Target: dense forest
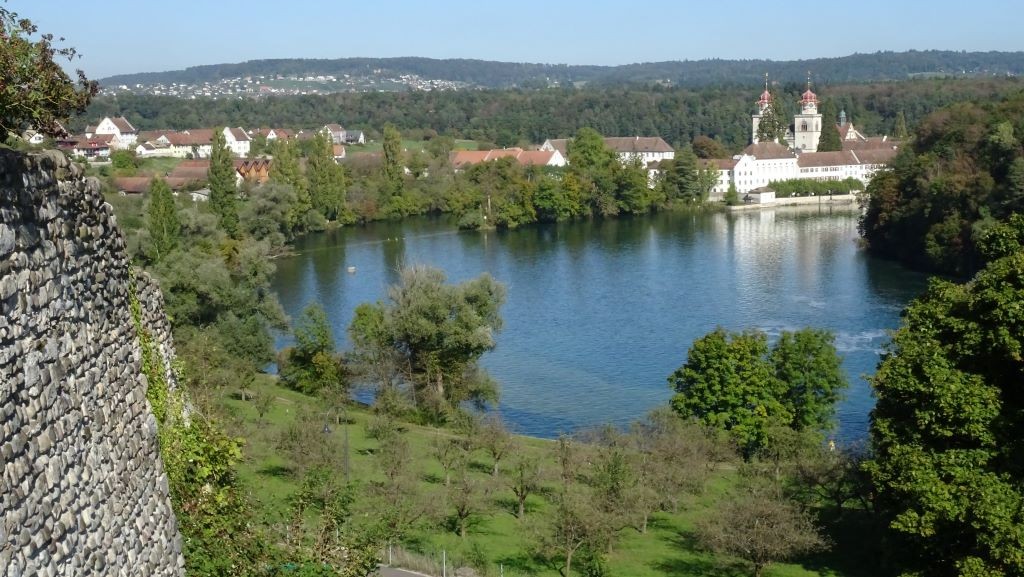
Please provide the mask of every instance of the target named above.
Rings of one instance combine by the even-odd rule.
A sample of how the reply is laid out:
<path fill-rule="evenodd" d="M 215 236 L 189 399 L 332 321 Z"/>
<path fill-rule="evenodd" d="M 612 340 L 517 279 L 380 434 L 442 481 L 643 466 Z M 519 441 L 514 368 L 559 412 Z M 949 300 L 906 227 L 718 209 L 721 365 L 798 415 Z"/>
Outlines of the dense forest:
<path fill-rule="evenodd" d="M 1024 95 L 1017 94 L 1004 100 L 994 102 L 976 101 L 959 103 L 936 112 L 919 123 L 911 146 L 904 148 L 892 164 L 892 169 L 874 179 L 869 187 L 870 201 L 861 225 L 862 233 L 872 252 L 901 261 L 916 268 L 957 276 L 968 276 L 979 270 L 986 260 L 979 248 L 979 240 L 992 226 L 1024 208 Z"/>
<path fill-rule="evenodd" d="M 103 79 L 101 85 L 216 82 L 221 79 L 265 75 L 366 75 L 378 70 L 394 74 L 415 74 L 426 78 L 459 81 L 487 88 L 547 86 L 551 83 L 568 86 L 578 83 L 613 85 L 656 82 L 691 87 L 728 83 L 758 84 L 766 73 L 782 82 L 801 82 L 810 69 L 818 82 L 835 83 L 904 80 L 917 75 L 1014 75 L 1024 73 L 1024 54 L 1017 52 L 964 52 L 931 50 L 925 51 L 891 52 L 791 61 L 709 59 L 693 61 L 674 61 L 608 66 L 497 62 L 471 59 L 438 59 L 411 57 L 391 58 L 271 59 L 190 67 L 184 70 L 116 75 Z"/>
<path fill-rule="evenodd" d="M 103 116 L 124 115 L 139 129 L 177 129 L 217 126 L 316 128 L 334 122 L 366 131 L 372 138 L 388 123 L 413 136 L 439 134 L 488 142 L 501 146 L 542 142 L 548 138 L 572 137 L 583 127 L 593 128 L 605 136 L 657 135 L 678 148 L 700 135 L 713 137 L 735 153 L 750 141 L 749 120 L 761 84 L 755 80 L 748 84 L 696 89 L 653 87 L 393 93 L 344 93 L 320 96 L 278 97 L 254 100 L 191 100 L 152 96 L 125 96 L 96 99 L 83 117 L 71 125 L 75 132 Z M 892 134 L 900 111 L 912 127 L 931 111 L 956 102 L 997 100 L 1022 89 L 1024 84 L 1015 79 L 919 80 L 895 83 L 830 85 L 815 87 L 820 97 L 829 100 L 866 134 Z M 805 85 L 799 81 L 776 87 L 789 106 L 785 116 L 790 117 Z"/>

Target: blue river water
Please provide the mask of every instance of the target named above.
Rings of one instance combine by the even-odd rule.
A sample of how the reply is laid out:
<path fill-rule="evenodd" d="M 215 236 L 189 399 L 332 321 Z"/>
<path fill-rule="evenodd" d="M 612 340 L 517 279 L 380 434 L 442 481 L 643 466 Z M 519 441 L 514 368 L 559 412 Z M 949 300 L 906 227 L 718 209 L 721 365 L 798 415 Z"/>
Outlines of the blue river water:
<path fill-rule="evenodd" d="M 867 255 L 857 244 L 857 211 L 814 206 L 733 213 L 673 214 L 527 227 L 516 231 L 460 232 L 445 218 L 421 218 L 340 229 L 299 239 L 295 254 L 278 259 L 274 287 L 286 312 L 294 318 L 314 299 L 324 305 L 340 346 L 348 347 L 346 329 L 358 304 L 381 299 L 402 265 L 425 264 L 443 269 L 453 283 L 488 272 L 507 286 L 509 296 L 502 312 L 505 323 L 495 350 L 485 355 L 482 363 L 501 385 L 500 413 L 518 433 L 546 437 L 608 422 L 624 426 L 670 398 L 667 376 L 684 362 L 691 341 L 719 326 L 732 330 L 755 328 L 774 334 L 811 325 L 833 331 L 852 386 L 838 407 L 837 439 L 848 441 L 864 438 L 874 400 L 864 376 L 873 373 L 890 331 L 898 326 L 901 309 L 925 287 L 925 276 Z M 281 335 L 278 346 L 289 344 L 289 336 Z"/>

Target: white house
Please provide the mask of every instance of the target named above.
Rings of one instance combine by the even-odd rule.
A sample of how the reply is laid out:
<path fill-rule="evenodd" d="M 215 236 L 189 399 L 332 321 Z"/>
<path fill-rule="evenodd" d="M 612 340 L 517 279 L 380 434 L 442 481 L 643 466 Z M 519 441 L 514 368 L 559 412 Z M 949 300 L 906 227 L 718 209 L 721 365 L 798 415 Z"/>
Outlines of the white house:
<path fill-rule="evenodd" d="M 226 127 L 222 130 L 228 147 L 236 157 L 243 158 L 247 157 L 250 151 L 251 141 L 247 133 L 241 128 L 234 128 Z"/>
<path fill-rule="evenodd" d="M 131 149 L 137 141 L 138 133 L 137 129 L 126 119 L 122 117 L 111 118 L 106 116 L 96 127 L 92 128 L 92 133 L 87 129 L 86 136 L 91 138 L 94 135 L 113 135 L 114 137 L 110 144 L 113 149 Z"/>
<path fill-rule="evenodd" d="M 333 144 L 345 144 L 345 129 L 339 124 L 332 123 L 326 125 L 319 130 L 321 132 L 328 136 Z"/>
<path fill-rule="evenodd" d="M 665 160 L 674 159 L 674 149 L 660 137 L 646 137 L 634 136 L 632 137 L 604 137 L 605 145 L 615 151 L 624 165 L 638 159 L 645 168 L 652 162 L 656 163 Z M 566 159 L 569 139 L 548 139 L 540 147 L 540 151 L 557 151 Z"/>
<path fill-rule="evenodd" d="M 207 158 L 211 155 L 213 133 L 213 129 L 191 129 L 178 132 L 174 132 L 166 134 L 161 137 L 166 139 L 171 149 L 171 156 L 178 158 L 187 158 L 190 154 L 194 158 Z"/>

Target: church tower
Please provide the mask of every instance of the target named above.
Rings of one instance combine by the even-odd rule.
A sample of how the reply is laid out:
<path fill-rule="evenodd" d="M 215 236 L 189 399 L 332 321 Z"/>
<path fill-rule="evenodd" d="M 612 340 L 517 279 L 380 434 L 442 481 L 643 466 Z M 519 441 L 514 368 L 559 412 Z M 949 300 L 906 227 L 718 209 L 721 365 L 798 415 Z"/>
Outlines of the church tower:
<path fill-rule="evenodd" d="M 765 77 L 765 88 L 759 99 L 756 103 L 757 107 L 757 112 L 752 115 L 752 133 L 751 142 L 756 145 L 759 141 L 757 135 L 758 129 L 765 110 L 771 105 L 771 95 L 768 88 L 768 75 L 766 72 Z"/>
<path fill-rule="evenodd" d="M 818 100 L 816 95 L 811 89 L 810 75 L 808 72 L 807 89 L 803 94 L 800 103 L 800 111 L 794 118 L 794 146 L 802 152 L 816 152 L 820 140 L 822 116 L 818 111 Z"/>

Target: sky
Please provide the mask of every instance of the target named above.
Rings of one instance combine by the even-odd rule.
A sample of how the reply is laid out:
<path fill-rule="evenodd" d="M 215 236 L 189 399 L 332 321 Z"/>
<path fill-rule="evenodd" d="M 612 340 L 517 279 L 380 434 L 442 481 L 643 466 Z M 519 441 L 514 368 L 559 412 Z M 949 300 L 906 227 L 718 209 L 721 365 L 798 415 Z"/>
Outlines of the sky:
<path fill-rule="evenodd" d="M 75 0 L 9 0 L 1 5 L 34 21 L 42 32 L 62 36 L 83 55 L 70 68 L 82 68 L 91 79 L 118 74 L 182 69 L 191 66 L 270 58 L 321 58 L 414 56 L 527 62 L 610 65 L 671 60 L 695 60 L 711 58 L 791 60 L 916 49 L 1024 51 L 1024 38 L 1019 28 L 1024 9 L 1018 0 L 985 0 L 961 1 L 859 0 L 851 2 L 797 2 L 729 0 L 684 1 L 524 0 L 499 2 L 480 0 L 104 0 L 89 3 Z"/>

